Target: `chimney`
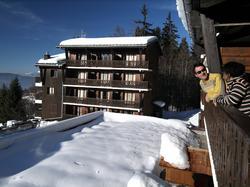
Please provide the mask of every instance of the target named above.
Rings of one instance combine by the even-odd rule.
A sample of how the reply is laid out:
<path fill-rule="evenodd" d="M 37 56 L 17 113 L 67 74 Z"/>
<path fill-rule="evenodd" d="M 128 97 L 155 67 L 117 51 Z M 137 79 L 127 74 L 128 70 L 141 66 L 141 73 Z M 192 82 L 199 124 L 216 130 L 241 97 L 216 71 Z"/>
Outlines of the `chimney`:
<path fill-rule="evenodd" d="M 44 55 L 44 60 L 45 60 L 50 58 L 50 55 L 47 51 Z"/>

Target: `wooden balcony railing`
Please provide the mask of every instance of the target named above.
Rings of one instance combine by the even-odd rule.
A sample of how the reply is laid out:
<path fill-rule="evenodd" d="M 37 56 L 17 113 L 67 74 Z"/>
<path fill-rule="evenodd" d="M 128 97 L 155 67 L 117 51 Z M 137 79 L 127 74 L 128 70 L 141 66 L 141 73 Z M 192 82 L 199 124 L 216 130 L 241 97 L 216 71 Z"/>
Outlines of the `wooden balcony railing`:
<path fill-rule="evenodd" d="M 66 62 L 67 67 L 68 66 L 81 67 L 104 67 L 121 68 L 139 68 L 148 69 L 149 65 L 148 61 L 131 61 L 113 60 L 109 61 L 99 60 L 64 60 L 61 62 Z"/>
<path fill-rule="evenodd" d="M 250 186 L 250 122 L 250 118 L 246 116 L 239 112 L 236 108 L 230 107 L 219 106 L 215 107 L 212 103 L 206 103 L 204 112 L 207 129 L 208 136 L 212 154 L 213 162 L 217 180 L 218 186 L 227 187 L 239 187 L 237 186 L 245 187 Z"/>
<path fill-rule="evenodd" d="M 119 100 L 109 100 L 105 99 L 91 98 L 79 98 L 75 96 L 64 96 L 64 102 L 72 103 L 83 104 L 94 105 L 109 106 L 113 107 L 128 108 L 133 108 L 138 109 L 140 108 L 140 104 L 139 102 L 135 102 Z"/>
<path fill-rule="evenodd" d="M 82 85 L 91 86 L 104 87 L 108 87 L 125 88 L 142 89 L 148 89 L 148 82 L 146 81 L 129 81 L 111 80 L 104 80 L 86 79 L 68 78 L 66 78 L 64 82 L 64 84 L 73 85 Z"/>

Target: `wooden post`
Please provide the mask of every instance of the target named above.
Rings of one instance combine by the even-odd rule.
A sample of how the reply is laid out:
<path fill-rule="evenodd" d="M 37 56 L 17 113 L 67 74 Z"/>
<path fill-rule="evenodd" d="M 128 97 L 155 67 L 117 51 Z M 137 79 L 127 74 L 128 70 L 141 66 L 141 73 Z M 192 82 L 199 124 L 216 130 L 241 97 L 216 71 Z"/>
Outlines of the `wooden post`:
<path fill-rule="evenodd" d="M 221 71 L 221 62 L 218 48 L 217 43 L 215 31 L 214 24 L 213 20 L 210 19 L 205 16 L 206 15 L 200 14 L 202 27 L 203 37 L 206 55 L 207 56 L 207 60 L 209 72 L 214 73 L 220 73 Z"/>

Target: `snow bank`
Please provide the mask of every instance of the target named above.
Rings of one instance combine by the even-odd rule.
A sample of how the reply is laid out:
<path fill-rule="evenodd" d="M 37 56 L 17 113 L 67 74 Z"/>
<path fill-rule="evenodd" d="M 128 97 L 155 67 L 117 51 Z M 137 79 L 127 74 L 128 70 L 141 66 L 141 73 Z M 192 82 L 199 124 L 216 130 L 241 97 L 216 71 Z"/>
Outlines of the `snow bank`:
<path fill-rule="evenodd" d="M 17 123 L 19 121 L 13 120 L 8 120 L 6 123 L 7 128 L 8 127 L 11 127 Z"/>
<path fill-rule="evenodd" d="M 46 127 L 47 126 L 52 125 L 58 122 L 57 120 L 53 121 L 43 121 L 43 120 L 39 122 L 37 126 L 37 127 L 42 128 Z"/>
<path fill-rule="evenodd" d="M 164 157 L 164 160 L 168 162 L 174 166 L 181 169 L 189 168 L 189 165 L 187 151 L 187 146 L 190 146 L 199 147 L 199 143 L 196 136 L 187 126 L 189 123 L 176 119 L 169 119 L 167 120 L 159 118 L 143 116 L 139 116 L 124 114 L 113 113 L 105 112 L 104 115 L 104 120 L 107 121 L 114 121 L 123 122 L 128 121 L 141 122 L 146 120 L 149 123 L 155 123 L 163 125 L 168 127 L 168 131 L 166 132 L 161 132 L 163 133 L 161 137 L 161 144 L 160 155 Z"/>
<path fill-rule="evenodd" d="M 192 135 L 185 123 L 179 120 L 168 120 L 152 117 L 121 114 L 106 112 L 96 112 L 82 116 L 59 122 L 45 127 L 6 137 L 4 141 L 13 143 L 7 149 L 0 149 L 0 187 L 26 187 L 30 186 L 35 187 L 66 187 L 70 186 L 79 187 L 85 186 L 90 187 L 104 186 L 102 187 L 146 186 L 161 187 L 169 186 L 159 179 L 159 164 L 160 152 L 166 144 L 161 146 L 161 135 L 166 133 L 171 137 L 175 137 L 179 139 L 183 139 L 189 143 L 193 141 L 187 139 Z M 2 138 L 0 141 L 3 145 Z"/>
<path fill-rule="evenodd" d="M 190 146 L 199 147 L 199 143 L 197 138 L 196 135 L 187 128 L 182 124 L 184 122 L 180 121 L 179 122 L 175 121 L 175 125 L 179 125 L 177 129 L 171 128 L 173 129 L 169 129 L 169 131 L 161 135 L 161 144 L 160 155 L 163 156 L 165 161 L 171 164 L 171 165 L 180 169 L 184 169 L 189 168 L 189 164 L 187 152 L 187 146 Z"/>
<path fill-rule="evenodd" d="M 192 124 L 194 126 L 198 127 L 199 126 L 200 112 L 199 112 L 195 114 L 188 119 L 188 123 L 189 121 L 191 125 Z"/>

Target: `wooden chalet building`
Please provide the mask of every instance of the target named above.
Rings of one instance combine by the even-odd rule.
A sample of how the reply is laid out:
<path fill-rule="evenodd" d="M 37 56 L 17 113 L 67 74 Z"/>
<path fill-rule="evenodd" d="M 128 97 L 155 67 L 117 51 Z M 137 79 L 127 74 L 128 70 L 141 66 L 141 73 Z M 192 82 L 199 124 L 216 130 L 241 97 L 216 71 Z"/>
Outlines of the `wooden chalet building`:
<path fill-rule="evenodd" d="M 58 47 L 64 49 L 65 53 L 52 56 L 45 54 L 43 59 L 40 59 L 36 64 L 40 70 L 40 76 L 36 82 L 39 92 L 36 102 L 38 111 L 37 115 L 45 119 L 59 119 L 76 116 L 95 111 L 102 110 L 123 113 L 152 115 L 152 102 L 155 97 L 155 81 L 158 65 L 158 58 L 161 53 L 157 38 L 153 36 L 145 37 L 118 37 L 96 38 L 78 38 L 66 40 L 61 42 Z"/>
<path fill-rule="evenodd" d="M 250 1 L 246 0 L 177 0 L 177 4 L 180 16 L 192 39 L 194 50 L 197 55 L 206 54 L 208 68 L 210 72 L 221 73 L 221 66 L 231 60 L 238 61 L 246 66 L 246 72 L 250 74 L 250 16 L 249 12 L 250 8 Z M 215 187 L 246 187 L 250 186 L 250 118 L 243 114 L 233 107 L 219 105 L 216 107 L 211 103 L 202 102 L 203 110 L 200 122 L 204 124 L 207 140 L 212 171 L 213 182 Z"/>

